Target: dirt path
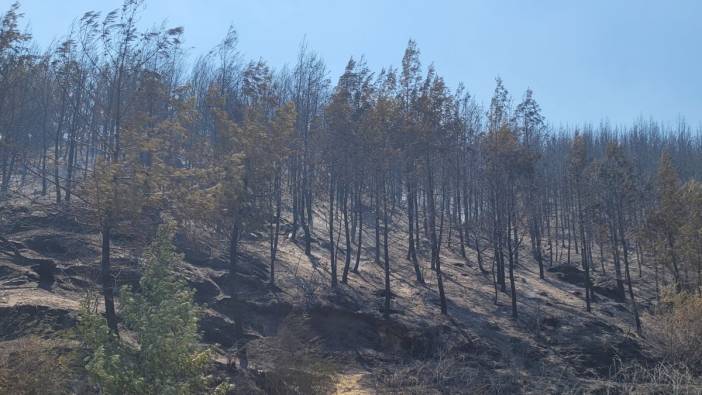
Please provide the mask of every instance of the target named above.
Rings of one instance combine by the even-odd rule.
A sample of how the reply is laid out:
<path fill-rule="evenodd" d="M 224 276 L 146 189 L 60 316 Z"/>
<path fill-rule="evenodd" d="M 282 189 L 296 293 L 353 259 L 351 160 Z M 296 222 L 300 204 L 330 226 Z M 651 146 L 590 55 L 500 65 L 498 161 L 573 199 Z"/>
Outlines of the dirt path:
<path fill-rule="evenodd" d="M 361 381 L 367 375 L 363 373 L 358 373 L 356 374 L 341 374 L 337 376 L 336 381 L 336 385 L 335 394 L 340 395 L 369 395 L 373 393 L 369 389 L 365 388 Z"/>

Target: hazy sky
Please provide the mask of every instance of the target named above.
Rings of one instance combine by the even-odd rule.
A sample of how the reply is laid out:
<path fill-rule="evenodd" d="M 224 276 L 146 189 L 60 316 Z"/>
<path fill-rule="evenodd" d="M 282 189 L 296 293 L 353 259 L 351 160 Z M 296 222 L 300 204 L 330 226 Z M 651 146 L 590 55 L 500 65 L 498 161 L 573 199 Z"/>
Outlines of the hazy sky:
<path fill-rule="evenodd" d="M 149 26 L 167 19 L 168 25 L 184 27 L 186 43 L 192 54 L 205 52 L 220 41 L 231 23 L 239 31 L 240 51 L 248 58 L 263 58 L 275 67 L 293 63 L 301 40 L 306 36 L 309 46 L 325 59 L 335 83 L 349 56 L 365 55 L 369 66 L 375 70 L 388 65 L 399 66 L 408 38 L 414 38 L 420 47 L 423 66 L 434 62 L 438 71 L 453 87 L 462 80 L 479 102 L 489 102 L 496 76 L 500 76 L 516 102 L 530 86 L 551 124 L 590 122 L 596 123 L 606 117 L 614 123 L 629 123 L 640 115 L 671 123 L 683 116 L 696 127 L 702 122 L 702 0 L 646 0 L 534 1 L 524 0 L 502 1 L 300 0 L 148 0 L 142 21 Z M 108 11 L 119 6 L 122 0 L 22 0 L 21 4 L 34 37 L 43 45 L 65 32 L 73 20 L 88 10 Z M 0 11 L 7 9 L 12 0 L 0 0 Z"/>

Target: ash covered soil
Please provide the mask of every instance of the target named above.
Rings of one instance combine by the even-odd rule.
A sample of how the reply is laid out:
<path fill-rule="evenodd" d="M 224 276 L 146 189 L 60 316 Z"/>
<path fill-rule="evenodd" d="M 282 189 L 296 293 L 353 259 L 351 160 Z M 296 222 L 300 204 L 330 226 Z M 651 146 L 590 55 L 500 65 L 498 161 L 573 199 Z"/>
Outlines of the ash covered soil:
<path fill-rule="evenodd" d="M 406 245 L 402 212 L 396 213 L 391 240 L 391 263 L 392 313 L 389 319 L 383 318 L 383 267 L 373 261 L 374 229 L 367 229 L 359 272 L 349 274 L 349 281 L 332 291 L 323 207 L 318 207 L 311 256 L 305 256 L 302 236 L 298 242 L 288 239 L 289 223 L 281 228 L 275 287 L 269 284 L 269 248 L 266 234 L 246 234 L 239 264 L 232 268 L 222 247 L 227 243 L 202 229 L 184 228 L 173 240 L 185 257 L 180 269 L 205 311 L 200 323 L 203 341 L 216 350 L 215 374 L 228 376 L 241 394 L 272 393 L 575 393 L 607 392 L 617 387 L 610 379 L 613 365 L 620 361 L 647 364 L 655 362 L 644 337 L 636 335 L 630 303 L 617 299 L 610 273 L 594 272 L 595 293 L 591 313 L 586 312 L 578 255 L 570 265 L 555 262 L 541 281 L 537 267 L 527 250 L 520 251 L 522 261 L 516 272 L 519 319 L 512 319 L 509 293 L 495 292 L 491 274 L 480 272 L 472 249 L 464 259 L 458 253 L 457 241 L 442 247 L 442 262 L 449 314 L 441 316 L 434 272 L 428 268 L 429 253 L 424 247 L 421 260 L 426 285 L 416 284 L 411 262 L 406 259 Z M 65 349 L 79 348 L 74 331 L 81 302 L 89 290 L 99 290 L 100 234 L 90 221 L 90 215 L 77 206 L 59 208 L 48 202 L 23 200 L 6 202 L 0 209 L 0 358 L 7 358 L 13 345 L 25 338 L 65 339 Z M 125 222 L 113 239 L 113 273 L 118 285 L 139 285 L 139 257 L 151 226 Z M 644 329 L 652 317 L 646 312 L 654 298 L 651 285 L 641 281 L 635 269 L 633 278 L 641 309 Z M 69 391 L 90 393 L 90 386 L 75 384 L 84 381 L 84 373 L 76 372 Z M 339 273 L 343 267 L 343 250 L 339 255 Z"/>

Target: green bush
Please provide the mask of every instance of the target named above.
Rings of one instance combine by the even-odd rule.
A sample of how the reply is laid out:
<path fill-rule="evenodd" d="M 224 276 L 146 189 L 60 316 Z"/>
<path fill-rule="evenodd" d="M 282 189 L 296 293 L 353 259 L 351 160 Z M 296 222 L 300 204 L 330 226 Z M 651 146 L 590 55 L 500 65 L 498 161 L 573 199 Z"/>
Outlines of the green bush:
<path fill-rule="evenodd" d="M 83 305 L 79 327 L 84 342 L 90 350 L 86 368 L 92 375 L 105 394 L 188 394 L 202 392 L 206 387 L 205 371 L 210 360 L 210 352 L 200 346 L 197 328 L 199 310 L 193 300 L 193 292 L 182 279 L 175 274 L 176 264 L 182 259 L 175 251 L 171 241 L 174 226 L 166 225 L 161 227 L 155 239 L 147 248 L 142 259 L 143 275 L 140 281 L 140 292 L 135 292 L 127 287 L 122 289 L 120 316 L 126 329 L 121 337 L 110 333 L 105 319 L 97 313 L 98 302 L 95 298 L 87 297 Z"/>

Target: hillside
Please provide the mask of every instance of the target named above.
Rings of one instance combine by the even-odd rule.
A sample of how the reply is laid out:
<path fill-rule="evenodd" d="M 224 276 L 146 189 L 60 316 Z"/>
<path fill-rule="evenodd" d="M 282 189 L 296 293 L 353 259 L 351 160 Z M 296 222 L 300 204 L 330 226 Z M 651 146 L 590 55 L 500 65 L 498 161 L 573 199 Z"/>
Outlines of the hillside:
<path fill-rule="evenodd" d="M 107 395 L 216 394 L 702 394 L 702 124 L 697 124 L 699 101 L 688 38 L 700 27 L 688 6 L 651 5 L 622 8 L 587 3 L 577 7 L 466 4 L 323 2 L 180 2 L 151 0 L 52 3 L 39 0 L 23 0 L 0 6 L 0 394 L 102 394 Z M 651 21 L 637 17 L 648 7 Z M 230 16 L 243 25 L 223 25 Z M 621 18 L 631 8 L 637 18 Z"/>
<path fill-rule="evenodd" d="M 350 273 L 349 282 L 331 290 L 328 254 L 323 240 L 315 236 L 311 256 L 304 255 L 304 248 L 287 238 L 288 225 L 281 228 L 276 287 L 268 284 L 268 258 L 265 235 L 251 233 L 244 238 L 240 263 L 232 269 L 220 242 L 201 230 L 181 231 L 174 240 L 186 259 L 180 272 L 196 291 L 196 301 L 207 308 L 200 325 L 204 341 L 217 349 L 217 374 L 231 376 L 238 393 L 557 393 L 603 392 L 617 387 L 611 376 L 616 362 L 649 364 L 655 361 L 645 339 L 635 334 L 629 303 L 612 298 L 611 284 L 595 275 L 592 313 L 585 313 L 581 271 L 576 267 L 555 262 L 540 281 L 536 265 L 526 251 L 516 276 L 519 318 L 512 320 L 509 294 L 494 291 L 492 278 L 478 270 L 472 250 L 466 260 L 446 246 L 441 255 L 449 315 L 441 315 L 433 271 L 429 270 L 426 247 L 419 250 L 427 285 L 416 285 L 413 267 L 406 257 L 406 242 L 401 231 L 391 232 L 392 313 L 389 319 L 383 319 L 383 267 L 373 262 L 370 249 L 363 252 L 359 273 Z M 33 336 L 66 342 L 61 347 L 76 349 L 73 332 L 80 303 L 98 279 L 100 233 L 86 221 L 87 213 L 77 205 L 62 208 L 43 200 L 14 199 L 0 207 L 0 353 L 0 359 L 7 358 L 18 342 Z M 147 227 L 125 222 L 114 236 L 113 271 L 119 284 L 137 284 L 139 269 L 137 258 L 148 234 Z M 633 277 L 643 315 L 644 334 L 651 320 L 646 311 L 653 296 L 650 284 Z M 324 216 L 315 216 L 315 235 L 323 234 Z M 76 367 L 73 389 L 84 374 Z M 393 227 L 402 226 L 402 216 L 397 213 Z"/>

